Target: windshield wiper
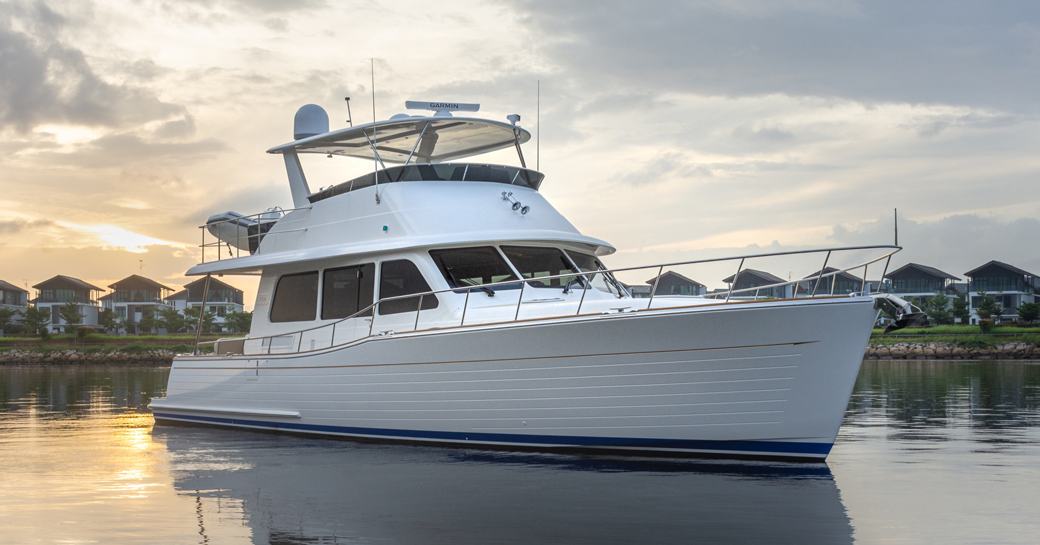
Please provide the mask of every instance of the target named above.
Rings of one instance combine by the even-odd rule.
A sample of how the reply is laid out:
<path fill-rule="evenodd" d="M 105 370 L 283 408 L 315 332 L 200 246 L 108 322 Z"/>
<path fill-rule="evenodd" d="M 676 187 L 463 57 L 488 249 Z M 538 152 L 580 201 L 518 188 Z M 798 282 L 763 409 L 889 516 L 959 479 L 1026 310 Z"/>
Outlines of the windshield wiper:
<path fill-rule="evenodd" d="M 483 291 L 490 297 L 494 297 L 496 293 L 494 289 L 488 286 L 475 286 L 472 284 L 466 284 L 469 286 L 474 286 L 469 289 L 470 292 L 475 288 Z"/>

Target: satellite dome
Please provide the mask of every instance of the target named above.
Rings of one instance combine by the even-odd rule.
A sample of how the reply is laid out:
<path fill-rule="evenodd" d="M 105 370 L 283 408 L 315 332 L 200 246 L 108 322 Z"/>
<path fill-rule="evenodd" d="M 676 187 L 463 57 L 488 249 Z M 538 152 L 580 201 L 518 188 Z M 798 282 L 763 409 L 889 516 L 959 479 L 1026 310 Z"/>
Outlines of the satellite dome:
<path fill-rule="evenodd" d="M 315 104 L 306 104 L 298 109 L 294 118 L 294 124 L 293 139 L 297 140 L 308 137 L 329 132 L 329 118 L 327 113 L 322 107 Z"/>

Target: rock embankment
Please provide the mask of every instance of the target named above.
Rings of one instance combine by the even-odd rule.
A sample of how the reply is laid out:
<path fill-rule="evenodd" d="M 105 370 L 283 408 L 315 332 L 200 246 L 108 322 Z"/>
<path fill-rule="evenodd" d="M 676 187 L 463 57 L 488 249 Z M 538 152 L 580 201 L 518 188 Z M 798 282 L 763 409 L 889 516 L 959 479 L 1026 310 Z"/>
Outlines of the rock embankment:
<path fill-rule="evenodd" d="M 74 349 L 42 350 L 16 349 L 0 351 L 0 365 L 5 364 L 111 364 L 169 365 L 176 353 L 171 350 L 159 348 L 135 351 L 79 350 Z"/>
<path fill-rule="evenodd" d="M 1040 347 L 1034 344 L 1021 342 L 1013 342 L 989 346 L 974 347 L 942 342 L 909 342 L 886 345 L 876 344 L 869 345 L 865 355 L 865 359 L 888 359 L 955 360 L 1019 359 L 1034 360 L 1040 360 Z"/>

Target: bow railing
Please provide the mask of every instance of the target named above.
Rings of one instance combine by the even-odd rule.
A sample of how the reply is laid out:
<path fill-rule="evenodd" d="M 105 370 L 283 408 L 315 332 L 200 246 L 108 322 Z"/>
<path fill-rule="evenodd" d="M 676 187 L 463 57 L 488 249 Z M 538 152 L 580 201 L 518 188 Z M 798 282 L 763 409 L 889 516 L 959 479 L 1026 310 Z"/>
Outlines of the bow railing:
<path fill-rule="evenodd" d="M 803 285 L 805 293 L 800 298 L 834 297 L 838 276 L 862 269 L 861 290 L 852 294 L 869 295 L 871 291 L 867 279 L 870 266 L 885 262 L 874 293 L 880 292 L 893 255 L 903 248 L 893 245 L 870 245 L 775 252 L 671 262 L 652 265 L 591 270 L 508 280 L 469 286 L 462 286 L 381 298 L 345 318 L 308 328 L 263 336 L 222 339 L 197 343 L 195 353 L 211 351 L 226 355 L 255 355 L 297 353 L 322 350 L 372 337 L 476 325 L 471 313 L 470 299 L 473 292 L 494 294 L 497 290 L 519 288 L 516 305 L 504 319 L 500 311 L 492 320 L 479 321 L 480 325 L 500 324 L 519 321 L 525 292 L 529 285 L 558 280 L 566 294 L 571 285 L 577 283 L 582 290 L 573 313 L 538 316 L 534 319 L 552 319 L 628 311 L 654 311 L 653 302 L 664 297 L 657 294 L 661 279 L 667 269 L 683 266 L 737 261 L 737 267 L 728 288 L 686 299 L 721 300 L 721 304 L 745 302 L 749 295 L 752 300 L 782 299 L 773 295 L 762 297 L 761 293 L 784 287 L 785 299 L 798 299 Z M 803 278 L 743 288 L 735 288 L 751 259 L 824 254 L 823 265 L 817 273 Z M 449 293 L 463 295 L 460 316 L 449 321 L 444 320 L 420 329 L 423 312 L 435 312 L 435 308 L 424 308 L 423 303 L 427 298 Z M 657 270 L 648 298 L 634 298 L 616 278 L 615 274 Z M 382 315 L 384 320 L 389 320 L 398 329 L 380 330 L 376 325 L 381 305 L 415 300 L 415 317 L 406 324 L 399 318 L 400 312 Z M 853 265 L 824 272 L 836 252 L 879 251 L 879 255 Z M 612 305 L 597 305 L 596 310 L 583 314 L 589 289 L 607 291 L 626 301 L 626 306 Z M 354 334 L 338 342 L 337 329 L 345 329 L 348 322 L 359 318 L 367 319 L 369 323 L 358 332 L 355 323 Z M 603 275 L 602 287 L 592 287 L 597 275 Z M 313 345 L 305 347 L 303 342 L 309 335 Z M 314 340 L 326 337 L 329 341 L 314 345 Z M 275 350 L 276 340 L 282 341 Z M 788 297 L 786 287 L 792 287 Z"/>

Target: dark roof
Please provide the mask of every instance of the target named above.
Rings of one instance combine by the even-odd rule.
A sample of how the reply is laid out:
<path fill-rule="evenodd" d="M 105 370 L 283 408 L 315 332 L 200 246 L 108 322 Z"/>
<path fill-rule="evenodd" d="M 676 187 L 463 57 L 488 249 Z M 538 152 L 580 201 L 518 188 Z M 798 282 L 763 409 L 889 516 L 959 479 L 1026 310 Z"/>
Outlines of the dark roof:
<path fill-rule="evenodd" d="M 131 275 L 107 286 L 112 289 L 118 289 L 123 288 L 132 289 L 138 287 L 142 287 L 163 290 L 171 290 L 173 289 L 152 280 L 136 274 Z"/>
<path fill-rule="evenodd" d="M 770 273 L 763 271 L 748 268 L 741 271 L 739 274 L 741 278 L 746 274 L 760 278 L 770 284 L 787 282 L 785 280 Z M 724 282 L 729 283 L 734 281 L 735 274 L 721 280 Z"/>
<path fill-rule="evenodd" d="M 211 277 L 210 288 L 211 290 L 215 288 L 223 288 L 239 292 L 243 291 L 233 286 L 223 282 L 216 278 Z M 183 286 L 185 290 L 196 288 L 203 289 L 205 282 L 205 276 Z"/>
<path fill-rule="evenodd" d="M 113 293 L 109 293 L 104 295 L 99 298 L 99 300 L 106 301 L 112 299 L 115 295 L 114 291 Z"/>
<path fill-rule="evenodd" d="M 960 278 L 933 267 L 928 266 L 915 263 L 907 263 L 907 264 L 897 269 L 886 274 L 884 278 L 891 278 L 895 275 L 909 269 L 916 269 L 928 275 L 938 278 L 956 280 L 960 280 Z"/>
<path fill-rule="evenodd" d="M 679 273 L 672 271 L 666 271 L 659 276 L 662 278 L 670 275 L 676 277 L 684 281 L 698 286 L 705 287 L 705 285 L 701 283 L 691 279 Z M 655 277 L 644 282 L 649 285 L 652 285 L 660 277 Z"/>
<path fill-rule="evenodd" d="M 803 277 L 803 279 L 815 279 L 815 277 L 831 273 L 838 271 L 838 269 L 831 267 L 827 267 Z M 856 282 L 862 283 L 863 279 L 847 272 L 846 270 L 834 276 Z M 821 278 L 821 280 L 826 281 L 833 277 L 827 277 L 825 278 Z"/>
<path fill-rule="evenodd" d="M 57 275 L 49 279 L 41 282 L 32 287 L 36 289 L 42 289 L 50 287 L 54 285 L 63 286 L 72 286 L 76 288 L 89 290 L 104 291 L 104 289 L 93 285 L 77 278 L 64 275 Z"/>
<path fill-rule="evenodd" d="M 186 289 L 182 289 L 165 298 L 168 300 L 174 300 L 187 299 L 188 295 L 188 291 Z"/>
<path fill-rule="evenodd" d="M 11 291 L 17 291 L 19 292 L 28 293 L 28 291 L 24 289 L 12 284 L 2 280 L 0 280 L 0 290 Z"/>
<path fill-rule="evenodd" d="M 1038 275 L 1029 272 L 1000 261 L 992 260 L 987 263 L 963 274 L 970 277 L 974 277 L 976 272 L 991 266 L 995 266 L 1017 274 L 1028 276 L 1037 277 Z"/>

